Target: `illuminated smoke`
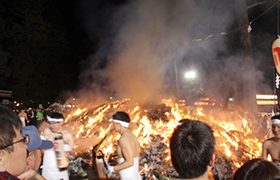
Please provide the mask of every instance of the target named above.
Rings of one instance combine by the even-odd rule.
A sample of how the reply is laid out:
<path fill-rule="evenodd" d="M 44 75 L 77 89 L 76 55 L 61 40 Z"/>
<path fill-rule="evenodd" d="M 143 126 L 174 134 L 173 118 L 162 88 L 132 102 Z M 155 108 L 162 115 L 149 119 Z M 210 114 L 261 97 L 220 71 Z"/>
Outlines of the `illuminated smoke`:
<path fill-rule="evenodd" d="M 214 1 L 208 2 L 203 0 L 197 1 L 171 0 L 143 0 L 119 1 L 119 5 L 108 1 L 104 3 L 95 1 L 84 0 L 80 9 L 83 14 L 85 27 L 89 37 L 93 42 L 97 42 L 94 47 L 96 51 L 83 62 L 83 68 L 80 75 L 81 87 L 79 95 L 88 99 L 100 101 L 108 100 L 108 95 L 113 95 L 118 98 L 129 98 L 139 101 L 153 101 L 158 102 L 164 97 L 176 95 L 176 87 L 174 58 L 176 62 L 178 71 L 178 80 L 181 97 L 185 97 L 188 92 L 192 96 L 204 96 L 219 95 L 225 98 L 232 96 L 238 97 L 240 92 L 239 88 L 243 78 L 248 78 L 241 74 L 241 63 L 243 59 L 238 53 L 233 53 L 228 51 L 236 43 L 232 40 L 236 34 L 224 34 L 236 28 L 234 1 Z M 190 68 L 194 68 L 200 73 L 193 86 L 183 78 L 183 73 Z M 257 71 L 258 88 L 267 93 L 272 93 L 271 86 L 269 89 L 264 79 L 263 71 Z M 191 92 L 192 88 L 196 90 Z"/>

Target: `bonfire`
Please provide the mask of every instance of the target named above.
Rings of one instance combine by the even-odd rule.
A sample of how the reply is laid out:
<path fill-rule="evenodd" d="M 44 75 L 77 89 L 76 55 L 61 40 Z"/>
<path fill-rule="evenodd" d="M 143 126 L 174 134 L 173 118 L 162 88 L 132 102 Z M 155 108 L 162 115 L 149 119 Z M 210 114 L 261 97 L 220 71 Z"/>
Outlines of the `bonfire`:
<path fill-rule="evenodd" d="M 114 166 L 116 154 L 115 144 L 120 136 L 112 130 L 112 124 L 108 121 L 116 111 L 124 111 L 130 114 L 132 122 L 130 125 L 131 130 L 137 137 L 141 146 L 140 171 L 143 180 L 157 179 L 161 176 L 170 177 L 179 177 L 172 165 L 169 149 L 169 139 L 174 129 L 175 123 L 182 119 L 187 119 L 200 120 L 207 123 L 213 128 L 216 139 L 216 163 L 212 171 L 212 176 L 216 179 L 222 180 L 231 179 L 236 169 L 249 160 L 253 158 L 257 158 L 261 156 L 261 148 L 263 139 L 258 139 L 251 131 L 250 124 L 252 124 L 246 114 L 221 112 L 217 113 L 212 111 L 204 112 L 201 107 L 192 108 L 184 106 L 180 106 L 170 100 L 165 101 L 159 105 L 149 105 L 143 106 L 134 103 L 127 99 L 127 100 L 111 102 L 89 108 L 78 109 L 67 114 L 65 126 L 74 136 L 75 142 L 74 155 L 71 157 L 69 170 L 72 177 L 85 176 L 89 179 L 95 179 L 98 175 L 94 172 L 95 162 L 94 149 L 99 142 L 97 157 L 100 152 L 107 162 Z M 113 174 L 111 178 L 118 178 L 118 174 Z"/>

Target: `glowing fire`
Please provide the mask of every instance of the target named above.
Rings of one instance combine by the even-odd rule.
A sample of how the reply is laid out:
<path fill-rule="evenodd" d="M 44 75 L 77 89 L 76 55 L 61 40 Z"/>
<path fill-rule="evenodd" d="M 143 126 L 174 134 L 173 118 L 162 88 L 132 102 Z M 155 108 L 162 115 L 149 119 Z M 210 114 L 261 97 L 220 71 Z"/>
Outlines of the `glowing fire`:
<path fill-rule="evenodd" d="M 176 122 L 184 118 L 200 120 L 205 122 L 213 128 L 216 139 L 216 150 L 217 154 L 221 154 L 232 161 L 232 165 L 235 170 L 243 164 L 245 160 L 256 158 L 261 156 L 261 148 L 262 144 L 260 140 L 251 135 L 251 131 L 248 126 L 249 122 L 244 118 L 240 116 L 233 121 L 226 116 L 215 118 L 204 113 L 202 108 L 198 108 L 192 111 L 175 103 L 170 100 L 164 100 L 166 107 L 171 107 L 170 111 L 163 112 L 162 116 L 152 120 L 148 115 L 149 110 L 142 107 L 137 104 L 133 104 L 128 100 L 123 100 L 110 103 L 89 109 L 79 109 L 68 115 L 66 125 L 74 135 L 76 145 L 75 150 L 76 153 L 86 152 L 86 151 L 90 152 L 93 146 L 97 144 L 111 129 L 111 123 L 108 121 L 116 111 L 126 111 L 130 116 L 132 120 L 130 127 L 133 133 L 137 136 L 141 146 L 143 148 L 153 143 L 150 137 L 154 135 L 160 135 L 162 139 L 161 139 L 169 148 L 169 139 L 174 129 L 174 126 Z M 114 132 L 110 134 L 101 147 L 102 152 L 106 155 L 108 155 L 115 152 L 115 145 L 111 142 L 115 142 L 120 136 Z M 141 172 L 149 171 L 150 167 L 145 163 L 141 168 Z M 167 149 L 168 156 L 161 161 L 165 162 L 170 162 L 171 158 Z M 237 151 L 241 152 L 241 155 L 236 153 Z M 162 109 L 157 109 L 158 113 Z"/>

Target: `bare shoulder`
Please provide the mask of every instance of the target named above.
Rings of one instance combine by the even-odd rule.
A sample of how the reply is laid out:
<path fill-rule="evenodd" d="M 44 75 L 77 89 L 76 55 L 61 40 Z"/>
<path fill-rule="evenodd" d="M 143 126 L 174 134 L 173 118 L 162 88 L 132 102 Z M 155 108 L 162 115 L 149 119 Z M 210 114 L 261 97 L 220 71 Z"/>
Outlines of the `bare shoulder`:
<path fill-rule="evenodd" d="M 64 140 L 66 144 L 70 145 L 71 148 L 75 147 L 74 146 L 74 140 L 73 135 L 68 131 L 64 130 L 61 132 L 63 135 L 63 140 Z"/>
<path fill-rule="evenodd" d="M 70 131 L 65 130 L 64 129 L 61 133 L 64 135 L 71 136 L 73 135 L 69 132 Z"/>
<path fill-rule="evenodd" d="M 74 139 L 72 133 L 71 133 L 68 131 L 64 130 L 61 132 L 63 136 L 63 140 L 64 138 L 67 142 L 71 141 L 75 141 L 72 139 Z"/>
<path fill-rule="evenodd" d="M 52 132 L 49 128 L 45 128 L 43 131 L 43 134 L 46 135 L 53 133 Z"/>
<path fill-rule="evenodd" d="M 127 132 L 123 133 L 119 140 L 119 143 L 126 142 L 130 140 L 131 138 L 131 134 L 130 133 L 132 132 Z"/>
<path fill-rule="evenodd" d="M 54 135 L 52 131 L 48 128 L 45 128 L 43 131 L 43 137 L 44 135 L 46 139 L 49 140 L 53 141 L 54 139 Z"/>
<path fill-rule="evenodd" d="M 275 138 L 273 137 L 270 138 L 265 140 L 264 142 L 274 142 L 275 140 Z"/>
<path fill-rule="evenodd" d="M 123 138 L 124 139 L 135 138 L 135 136 L 132 132 L 128 131 L 122 134 L 124 135 L 121 136 L 121 140 Z"/>
<path fill-rule="evenodd" d="M 275 139 L 273 138 L 274 137 L 270 138 L 264 141 L 263 144 L 264 145 L 269 145 L 275 143 Z"/>
<path fill-rule="evenodd" d="M 128 145 L 132 146 L 130 145 L 135 145 L 136 141 L 138 143 L 136 136 L 131 132 L 127 132 L 123 134 L 119 140 L 119 144 L 124 145 Z"/>

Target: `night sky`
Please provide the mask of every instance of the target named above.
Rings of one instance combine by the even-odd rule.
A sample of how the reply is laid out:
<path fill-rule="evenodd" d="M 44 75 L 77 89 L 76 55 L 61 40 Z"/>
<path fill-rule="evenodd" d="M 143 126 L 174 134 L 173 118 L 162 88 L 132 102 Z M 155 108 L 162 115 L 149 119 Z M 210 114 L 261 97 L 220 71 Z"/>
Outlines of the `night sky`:
<path fill-rule="evenodd" d="M 175 81 L 174 58 L 178 69 L 179 85 L 182 97 L 186 97 L 190 94 L 196 96 L 216 94 L 216 90 L 227 86 L 232 89 L 231 95 L 234 95 L 238 88 L 234 88 L 239 82 L 238 64 L 237 60 L 242 59 L 236 51 L 236 42 L 238 31 L 234 2 L 227 0 L 222 2 L 215 0 L 210 2 L 205 0 L 193 1 L 176 0 L 172 1 L 164 0 L 143 1 L 135 0 L 128 1 L 124 0 L 72 0 L 68 1 L 64 0 L 57 1 L 47 0 L 52 16 L 62 17 L 67 39 L 71 50 L 71 56 L 68 60 L 74 67 L 72 71 L 76 71 L 76 77 L 72 82 L 72 87 L 67 91 L 58 92 L 58 97 L 66 98 L 72 95 L 81 99 L 85 97 L 91 101 L 102 102 L 112 95 L 117 98 L 130 97 L 137 99 L 148 99 L 157 94 L 162 94 L 159 98 L 164 98 L 174 93 Z M 258 93 L 273 93 L 273 84 L 274 80 L 273 67 L 274 66 L 271 53 L 271 44 L 277 37 L 277 21 L 276 6 L 262 16 L 258 17 L 278 1 L 271 0 L 263 5 L 257 6 L 248 10 L 249 19 L 254 21 L 251 25 L 252 41 L 254 45 L 255 61 L 258 88 Z M 194 83 L 188 84 L 182 77 L 184 72 L 190 68 L 194 68 L 201 72 L 199 77 L 196 81 L 198 85 Z M 235 31 L 226 36 L 220 33 Z M 251 5 L 253 1 L 248 0 L 247 5 Z"/>

